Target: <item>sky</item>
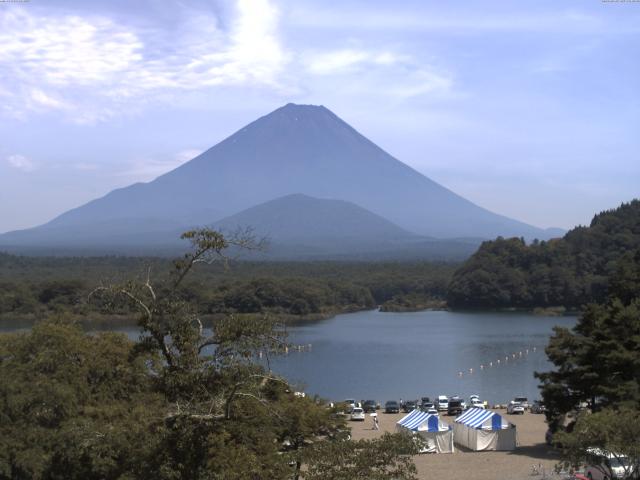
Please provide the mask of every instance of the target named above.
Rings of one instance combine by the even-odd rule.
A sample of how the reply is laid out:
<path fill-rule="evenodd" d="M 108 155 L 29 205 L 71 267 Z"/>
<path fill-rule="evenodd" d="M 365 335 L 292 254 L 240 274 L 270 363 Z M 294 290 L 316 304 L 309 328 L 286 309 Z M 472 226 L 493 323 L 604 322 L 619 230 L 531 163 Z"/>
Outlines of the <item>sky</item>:
<path fill-rule="evenodd" d="M 209 148 L 252 121 L 289 102 L 324 105 L 399 160 L 468 199 L 492 211 L 542 227 L 570 227 L 589 223 L 594 214 L 640 196 L 640 2 L 605 0 L 468 1 L 462 2 L 423 1 L 232 0 L 222 1 L 120 0 L 27 0 L 0 3 L 0 232 L 35 226 L 114 189 L 155 178 Z"/>

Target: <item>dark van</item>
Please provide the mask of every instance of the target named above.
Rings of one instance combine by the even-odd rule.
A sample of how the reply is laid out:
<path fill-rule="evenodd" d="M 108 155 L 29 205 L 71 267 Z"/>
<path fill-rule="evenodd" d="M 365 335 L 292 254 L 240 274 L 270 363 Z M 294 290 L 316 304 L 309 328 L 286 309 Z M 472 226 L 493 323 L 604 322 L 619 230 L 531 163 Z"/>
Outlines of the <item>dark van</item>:
<path fill-rule="evenodd" d="M 463 412 L 462 399 L 458 398 L 450 398 L 448 404 L 447 414 L 452 416 L 456 416 L 462 413 Z"/>

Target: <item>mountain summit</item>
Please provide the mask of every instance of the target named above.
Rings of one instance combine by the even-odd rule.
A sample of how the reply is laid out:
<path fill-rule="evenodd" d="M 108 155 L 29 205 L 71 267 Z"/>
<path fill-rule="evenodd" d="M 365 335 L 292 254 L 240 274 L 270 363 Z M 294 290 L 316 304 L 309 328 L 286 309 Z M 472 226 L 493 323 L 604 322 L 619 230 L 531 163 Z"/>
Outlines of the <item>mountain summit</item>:
<path fill-rule="evenodd" d="M 63 214 L 41 227 L 0 236 L 0 244 L 20 242 L 46 244 L 49 232 L 61 243 L 73 242 L 78 231 L 87 231 L 107 242 L 115 229 L 123 242 L 128 234 L 142 236 L 165 229 L 173 231 L 179 226 L 210 224 L 246 209 L 289 194 L 300 193 L 322 199 L 332 199 L 350 202 L 386 219 L 405 230 L 421 235 L 441 238 L 458 237 L 493 238 L 500 235 L 546 238 L 550 235 L 544 230 L 495 214 L 472 203 L 431 180 L 388 154 L 323 106 L 287 104 L 250 124 L 190 161 L 148 183 L 139 183 L 120 189 Z"/>

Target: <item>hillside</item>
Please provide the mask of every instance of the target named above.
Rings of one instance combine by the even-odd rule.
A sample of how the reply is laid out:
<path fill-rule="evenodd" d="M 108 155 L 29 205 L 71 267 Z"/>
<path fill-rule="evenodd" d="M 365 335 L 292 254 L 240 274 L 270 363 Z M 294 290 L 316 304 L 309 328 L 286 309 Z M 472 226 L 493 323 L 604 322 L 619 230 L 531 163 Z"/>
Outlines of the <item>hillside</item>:
<path fill-rule="evenodd" d="M 324 107 L 289 104 L 253 122 L 192 160 L 148 183 L 139 183 L 117 190 L 63 214 L 43 226 L 0 236 L 0 246 L 35 246 L 84 247 L 111 245 L 144 244 L 148 239 L 172 241 L 168 235 L 183 227 L 208 224 L 271 200 L 296 193 L 351 202 L 415 234 L 437 238 L 468 237 L 494 238 L 499 235 L 532 238 L 547 238 L 556 232 L 537 228 L 490 212 L 464 199 L 392 157 Z"/>
<path fill-rule="evenodd" d="M 267 236 L 274 242 L 288 244 L 298 244 L 313 245 L 321 247 L 334 248 L 341 243 L 348 243 L 374 245 L 384 242 L 406 242 L 419 240 L 418 236 L 400 228 L 389 221 L 353 203 L 340 200 L 320 199 L 301 194 L 291 194 L 250 208 L 214 223 L 213 228 L 225 231 L 231 231 L 239 227 L 251 226 L 257 235 Z"/>
<path fill-rule="evenodd" d="M 595 216 L 589 227 L 577 227 L 566 234 L 563 238 L 545 242 L 534 242 L 528 245 L 520 239 L 502 239 L 483 243 L 477 252 L 456 271 L 448 290 L 447 301 L 450 306 L 460 308 L 548 307 L 555 306 L 577 308 L 588 302 L 600 302 L 605 298 L 612 278 L 624 278 L 624 271 L 629 264 L 640 261 L 640 200 L 634 200 L 613 210 L 603 212 Z"/>

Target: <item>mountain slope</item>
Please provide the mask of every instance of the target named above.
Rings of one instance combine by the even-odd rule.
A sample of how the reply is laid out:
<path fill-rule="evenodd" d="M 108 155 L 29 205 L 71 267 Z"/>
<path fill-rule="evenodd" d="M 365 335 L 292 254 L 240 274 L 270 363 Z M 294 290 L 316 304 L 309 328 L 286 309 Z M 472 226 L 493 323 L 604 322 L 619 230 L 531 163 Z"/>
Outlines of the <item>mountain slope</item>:
<path fill-rule="evenodd" d="M 189 162 L 149 183 L 140 183 L 116 190 L 101 198 L 65 213 L 43 226 L 0 238 L 0 244 L 19 241 L 46 244 L 48 232 L 56 231 L 60 242 L 64 241 L 64 232 L 91 231 L 93 235 L 109 237 L 113 225 L 127 224 L 136 226 L 137 234 L 145 234 L 143 225 L 149 222 L 186 225 L 207 224 L 272 199 L 298 192 L 315 197 L 340 199 L 354 203 L 414 233 L 441 238 L 452 237 L 477 237 L 492 238 L 498 235 L 546 238 L 550 235 L 543 230 L 490 212 L 453 193 L 389 155 L 324 107 L 289 104 L 253 122 Z M 76 238 L 71 232 L 66 240 L 72 241 Z"/>
<path fill-rule="evenodd" d="M 290 244 L 295 243 L 302 243 L 310 245 L 323 245 L 329 242 L 347 242 L 373 244 L 388 242 L 417 241 L 419 237 L 400 228 L 387 220 L 352 203 L 340 200 L 317 199 L 303 194 L 291 194 L 250 208 L 214 223 L 213 227 L 225 231 L 232 231 L 239 227 L 251 226 L 257 235 L 267 236 L 274 242 Z"/>
<path fill-rule="evenodd" d="M 317 260 L 358 259 L 365 260 L 398 259 L 457 260 L 465 259 L 476 249 L 480 242 L 473 239 L 453 239 L 442 241 L 417 235 L 404 230 L 385 219 L 350 202 L 340 200 L 320 199 L 301 194 L 291 194 L 250 208 L 214 223 L 213 227 L 221 231 L 230 233 L 251 226 L 256 237 L 267 237 L 270 245 L 265 253 L 243 254 L 244 258 L 257 259 L 280 259 Z"/>

